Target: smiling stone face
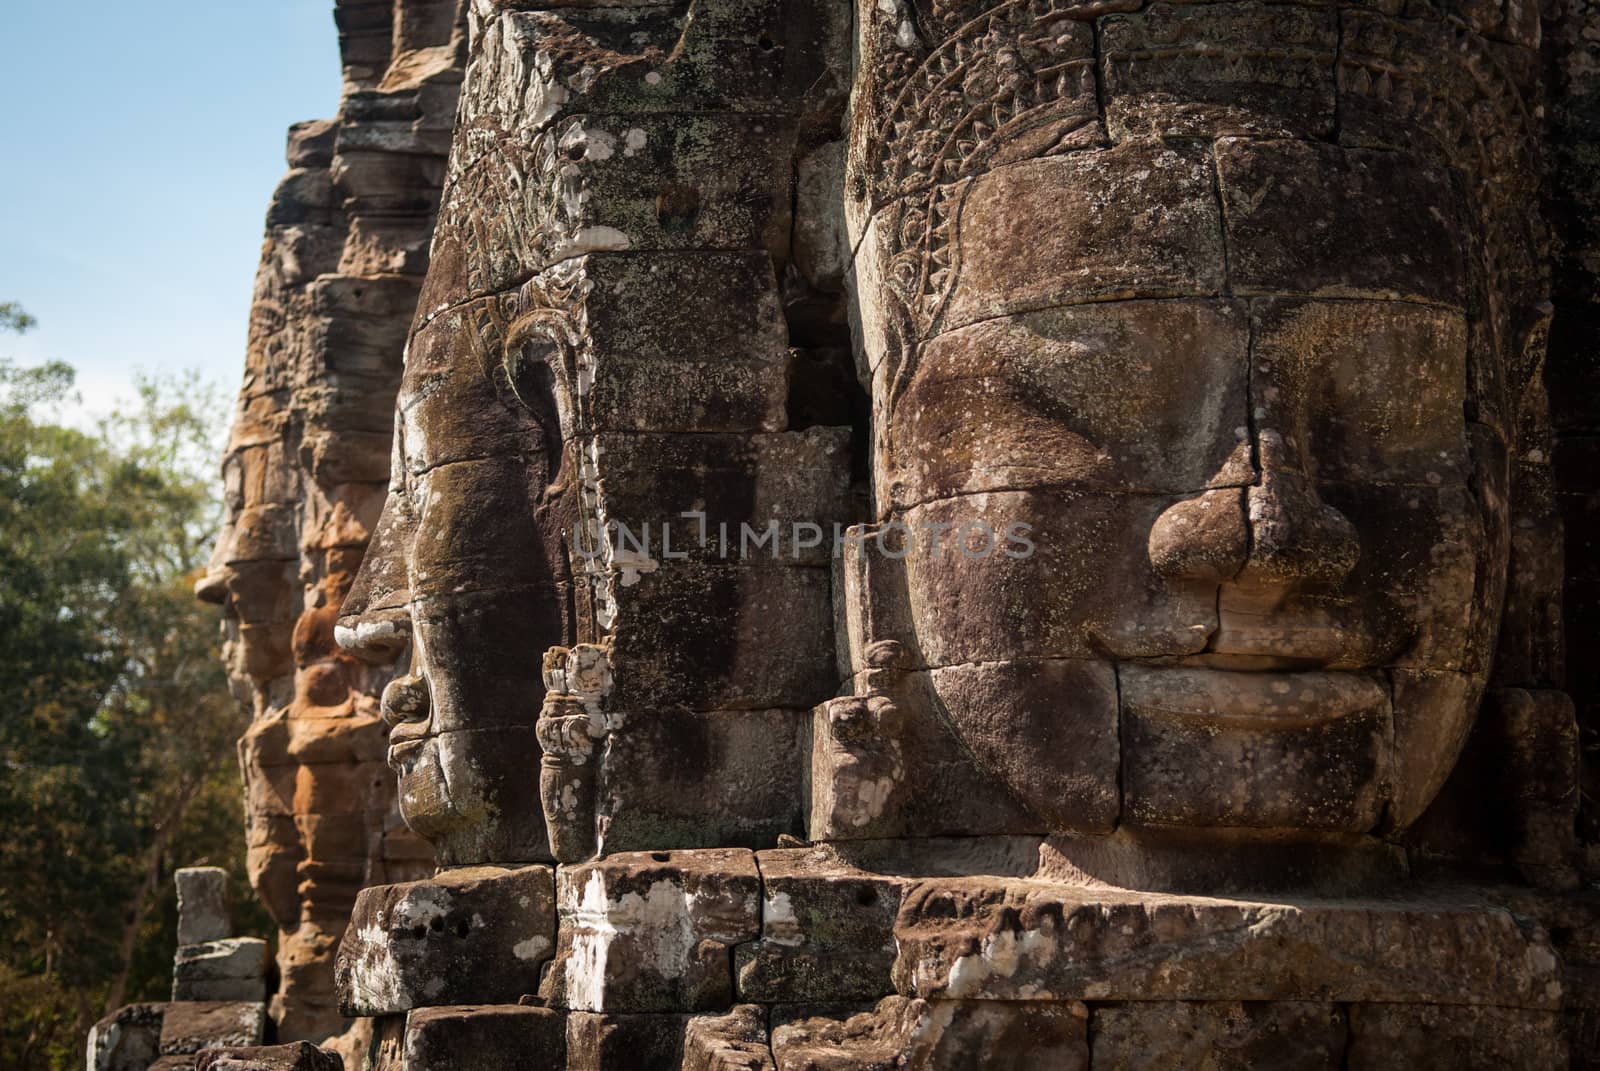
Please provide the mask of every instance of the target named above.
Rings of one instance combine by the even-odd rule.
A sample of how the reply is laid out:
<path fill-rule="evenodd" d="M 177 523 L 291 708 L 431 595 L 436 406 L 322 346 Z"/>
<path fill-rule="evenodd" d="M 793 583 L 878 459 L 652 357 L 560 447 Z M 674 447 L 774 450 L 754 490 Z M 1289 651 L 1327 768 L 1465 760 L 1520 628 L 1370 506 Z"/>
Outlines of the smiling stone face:
<path fill-rule="evenodd" d="M 964 256 L 942 331 L 922 344 L 904 395 L 895 400 L 879 461 L 896 515 L 913 528 L 1028 525 L 1037 549 L 1029 556 L 912 553 L 905 573 L 919 644 L 940 702 L 977 751 L 1033 809 L 1063 828 L 1109 827 L 1117 818 L 1120 751 L 1123 817 L 1157 823 L 1280 826 L 1356 832 L 1376 827 L 1390 792 L 1427 799 L 1444 769 L 1407 749 L 1406 730 L 1428 725 L 1427 749 L 1460 743 L 1481 686 L 1502 576 L 1504 492 L 1480 502 L 1470 487 L 1504 487 L 1504 451 L 1474 457 L 1465 411 L 1467 335 L 1457 249 L 1443 219 L 1411 213 L 1451 201 L 1439 176 L 1394 155 L 1316 149 L 1301 143 L 1225 141 L 1216 151 L 1226 196 L 1246 206 L 1224 229 L 1206 181 L 1210 160 L 1141 142 L 1002 170 L 975 181 L 954 224 Z M 1096 255 L 1083 242 L 1107 217 L 1126 218 L 1116 260 L 1126 282 L 1111 301 L 1059 267 Z M 1291 250 L 1301 227 L 1349 236 L 1348 253 L 1294 272 L 1274 251 Z M 1189 219 L 1187 271 L 1179 277 L 1170 250 L 1137 240 L 1138 215 Z M 1273 213 L 1309 167 L 1346 195 L 1357 182 L 1384 188 L 1384 197 L 1297 198 L 1302 217 Z M 1006 270 L 992 244 L 1012 241 L 1027 214 L 1053 220 Z M 1366 235 L 1411 233 L 1403 254 L 1368 258 L 1352 252 Z M 1093 195 L 1084 184 L 1120 190 L 1117 203 L 1092 209 Z M 1209 294 L 1227 274 L 1224 247 L 1238 265 L 1229 296 Z M 1062 793 L 1057 775 L 1063 761 L 1088 793 Z M 1097 747 L 1060 748 L 1063 721 Z M 1440 272 L 1409 271 L 1411 258 L 1439 260 Z M 1014 675 L 1001 693 L 983 683 L 999 672 Z"/>
<path fill-rule="evenodd" d="M 863 12 L 868 46 L 856 85 L 851 224 L 859 243 L 854 278 L 876 415 L 874 469 L 878 527 L 914 534 L 904 559 L 874 564 L 878 623 L 854 625 L 865 638 L 905 643 L 929 733 L 941 725 L 1045 829 L 1108 832 L 1121 826 L 1265 829 L 1340 834 L 1394 831 L 1419 816 L 1456 761 L 1487 677 L 1507 581 L 1510 464 L 1502 396 L 1510 356 L 1519 356 L 1526 290 L 1508 274 L 1518 255 L 1468 157 L 1403 109 L 1374 114 L 1355 75 L 1377 38 L 1363 20 L 1336 86 L 1332 14 L 1234 4 L 1110 16 L 1065 5 L 970 4 L 959 13 L 907 4 Z M 1275 39 L 1306 65 L 1277 63 L 1295 89 L 1253 83 L 1250 65 L 1210 59 L 1249 56 Z M 1078 31 L 1098 17 L 1105 56 L 1096 103 L 1093 40 Z M 1362 128 L 1330 138 L 1336 101 Z M 1426 75 L 1450 83 L 1453 59 L 1441 54 Z M 1021 530 L 1030 545 L 993 544 L 987 534 Z"/>
<path fill-rule="evenodd" d="M 842 100 L 845 21 L 835 8 L 737 2 L 557 6 L 553 11 L 485 1 L 472 5 L 469 56 L 428 273 L 406 348 L 388 498 L 362 571 L 340 613 L 340 643 L 372 660 L 407 659 L 409 672 L 386 689 L 383 710 L 406 823 L 433 842 L 444 865 L 581 859 L 601 849 L 697 847 L 772 838 L 799 825 L 799 732 L 810 706 L 835 688 L 825 554 L 741 558 L 715 549 L 718 530 L 803 521 L 824 532 L 844 513 L 847 430 L 788 424 L 791 352 L 779 284 L 789 264 L 796 161 L 834 127 Z M 602 650 L 617 676 L 607 709 L 580 703 L 545 670 L 571 647 L 581 659 Z M 781 611 L 792 633 L 773 643 L 764 634 Z"/>
<path fill-rule="evenodd" d="M 575 630 L 567 538 L 571 529 L 560 423 L 552 390 L 560 350 L 540 331 L 519 327 L 507 313 L 529 300 L 526 287 L 505 296 L 471 299 L 419 323 L 412 336 L 397 405 L 395 459 L 388 502 L 363 574 L 345 605 L 345 643 L 371 651 L 393 650 L 409 641 L 411 672 L 392 683 L 383 696 L 383 716 L 390 726 L 389 761 L 399 775 L 401 813 L 412 828 L 435 842 L 446 860 L 528 861 L 549 857 L 538 794 L 526 783 L 541 754 L 533 730 L 543 697 L 538 652 L 569 641 Z M 518 361 L 505 361 L 508 333 L 519 333 Z"/>

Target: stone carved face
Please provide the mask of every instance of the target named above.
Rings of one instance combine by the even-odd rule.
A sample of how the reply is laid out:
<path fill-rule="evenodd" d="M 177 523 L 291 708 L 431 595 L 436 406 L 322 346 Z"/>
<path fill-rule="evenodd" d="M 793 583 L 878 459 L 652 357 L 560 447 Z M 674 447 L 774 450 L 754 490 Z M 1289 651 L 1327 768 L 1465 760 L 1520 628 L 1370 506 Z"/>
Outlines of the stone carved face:
<path fill-rule="evenodd" d="M 383 697 L 383 717 L 391 725 L 388 758 L 398 775 L 401 812 L 411 827 L 432 841 L 444 862 L 511 861 L 547 858 L 548 850 L 535 780 L 540 750 L 533 732 L 544 694 L 539 655 L 571 635 L 572 600 L 563 537 L 561 434 L 552 396 L 541 386 L 549 368 L 538 359 L 551 348 L 530 330 L 502 318 L 519 297 L 475 298 L 420 322 L 412 336 L 397 404 L 396 453 L 388 502 L 357 586 L 344 606 L 341 642 L 360 650 L 392 654 L 408 640 L 411 672 L 390 685 Z M 522 382 L 512 382 L 500 360 L 509 330 L 531 357 Z"/>
<path fill-rule="evenodd" d="M 604 833 L 609 849 L 701 844 L 744 822 L 772 837 L 793 825 L 799 810 L 795 755 L 809 706 L 834 688 L 827 571 L 817 559 L 726 563 L 698 546 L 693 561 L 663 544 L 668 519 L 679 551 L 694 539 L 679 512 L 700 508 L 711 523 L 794 515 L 828 527 L 845 506 L 843 431 L 787 427 L 790 350 L 778 285 L 790 247 L 795 155 L 830 125 L 804 116 L 842 98 L 845 23 L 805 4 L 530 5 L 482 1 L 470 10 L 471 44 L 418 321 L 408 342 L 389 502 L 342 618 L 344 643 L 392 658 L 409 641 L 412 672 L 384 695 L 404 814 L 449 863 L 582 858 Z M 548 654 L 569 646 L 578 662 L 601 649 L 622 668 L 605 710 L 540 675 Z M 797 636 L 782 645 L 742 642 L 781 604 Z M 606 534 L 608 522 L 657 535 L 634 549 Z M 761 776 L 719 778 L 718 763 L 761 769 Z M 652 714 L 618 735 L 631 709 Z"/>
<path fill-rule="evenodd" d="M 1262 192 L 1315 190 L 1300 179 L 1311 166 L 1331 185 L 1370 184 L 1375 196 L 1294 200 L 1303 222 L 1352 239 L 1344 257 L 1298 263 L 1267 199 L 1223 236 L 1205 156 L 1153 143 L 1017 167 L 976 181 L 959 214 L 963 266 L 943 332 L 926 342 L 888 424 L 882 467 L 895 508 L 913 530 L 980 521 L 995 531 L 1026 523 L 1037 549 L 1029 556 L 912 553 L 905 573 L 920 646 L 937 696 L 965 737 L 1031 807 L 1065 828 L 1108 828 L 1122 817 L 1157 824 L 1269 825 L 1353 832 L 1373 829 L 1395 790 L 1429 795 L 1440 770 L 1416 769 L 1396 745 L 1460 741 L 1492 639 L 1503 523 L 1503 454 L 1476 455 L 1464 414 L 1468 341 L 1457 246 L 1447 229 L 1396 191 L 1427 201 L 1442 190 L 1436 175 L 1391 159 L 1305 149 L 1296 143 L 1239 144 L 1216 150 L 1227 195 L 1244 203 Z M 1117 191 L 1101 218 L 1127 235 L 1118 257 L 1131 282 L 1116 299 L 1086 301 L 1105 280 L 1061 274 L 1096 236 L 1089 202 L 1107 187 Z M 1414 266 L 1356 247 L 1366 235 L 1402 237 Z M 1140 241 L 1141 214 L 1184 221 L 1173 242 Z M 1030 221 L 1068 213 L 1017 256 Z M 1236 296 L 1198 296 L 1222 288 L 1227 240 Z M 1184 276 L 1172 286 L 1144 282 L 1164 272 Z"/>
<path fill-rule="evenodd" d="M 1119 826 L 1263 828 L 1331 833 L 1386 832 L 1413 822 L 1447 776 L 1473 719 L 1494 646 L 1507 574 L 1508 436 L 1481 387 L 1496 377 L 1515 295 L 1495 292 L 1471 181 L 1420 136 L 1415 149 L 1329 142 L 1313 114 L 1319 87 L 1305 100 L 1286 90 L 1180 77 L 1149 95 L 1118 67 L 1114 47 L 1184 13 L 1101 17 L 1110 105 L 1097 103 L 1086 22 L 1061 19 L 1046 37 L 1033 16 L 1072 5 L 987 5 L 990 20 L 945 26 L 902 3 L 897 22 L 878 15 L 856 91 L 856 285 L 877 421 L 873 474 L 879 525 L 907 525 L 914 539 L 897 572 L 902 635 L 872 634 L 912 644 L 931 712 L 1045 829 L 1109 832 Z M 1188 37 L 1239 37 L 1223 48 L 1246 55 L 1271 25 L 1164 26 L 1165 46 L 1182 50 Z M 967 525 L 998 533 L 1021 524 L 1031 533 L 1032 554 L 1005 554 Z M 987 71 L 1007 53 L 1017 71 Z M 1060 81 L 1029 88 L 1041 70 Z"/>

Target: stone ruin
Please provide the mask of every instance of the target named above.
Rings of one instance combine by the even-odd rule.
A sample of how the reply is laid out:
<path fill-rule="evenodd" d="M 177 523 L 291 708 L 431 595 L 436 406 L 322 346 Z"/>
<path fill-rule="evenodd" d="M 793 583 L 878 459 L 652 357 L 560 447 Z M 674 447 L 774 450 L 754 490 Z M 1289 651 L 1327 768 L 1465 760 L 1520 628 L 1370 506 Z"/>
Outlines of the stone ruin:
<path fill-rule="evenodd" d="M 226 605 L 232 680 L 256 718 L 243 743 L 253 881 L 281 927 L 267 1039 L 295 1046 L 207 1052 L 201 1067 L 394 1071 L 817 1071 L 1172 1068 L 1415 1069 L 1600 1068 L 1600 556 L 1600 8 L 1585 0 L 560 0 L 353 0 L 336 4 L 347 85 L 337 120 L 293 129 L 289 172 L 270 209 L 244 388 L 226 466 L 231 520 L 201 593 Z"/>

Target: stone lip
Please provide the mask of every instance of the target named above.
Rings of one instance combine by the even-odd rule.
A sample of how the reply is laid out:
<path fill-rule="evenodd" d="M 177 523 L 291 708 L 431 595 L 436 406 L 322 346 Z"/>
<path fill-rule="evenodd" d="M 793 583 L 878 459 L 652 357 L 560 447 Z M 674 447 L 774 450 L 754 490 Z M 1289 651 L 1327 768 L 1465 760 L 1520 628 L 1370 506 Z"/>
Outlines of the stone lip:
<path fill-rule="evenodd" d="M 1038 1000 L 1288 1000 L 1482 1005 L 1553 1010 L 1562 1006 L 1561 963 L 1541 927 L 1466 890 L 1449 888 L 1400 890 L 1391 899 L 1293 897 L 1233 899 L 1076 887 L 1040 881 L 970 878 L 926 881 L 907 893 L 895 925 L 894 985 L 901 994 L 932 999 Z"/>

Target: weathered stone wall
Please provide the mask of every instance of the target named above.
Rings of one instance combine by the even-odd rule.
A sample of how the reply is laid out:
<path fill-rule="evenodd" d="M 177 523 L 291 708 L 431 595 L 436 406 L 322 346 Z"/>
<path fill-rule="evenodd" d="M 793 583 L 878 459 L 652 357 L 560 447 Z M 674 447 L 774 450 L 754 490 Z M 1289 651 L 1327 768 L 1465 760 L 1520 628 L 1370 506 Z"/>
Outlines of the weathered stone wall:
<path fill-rule="evenodd" d="M 1549 208 L 1554 238 L 1552 263 L 1554 312 L 1546 371 L 1555 439 L 1554 452 L 1555 491 L 1566 533 L 1565 597 L 1559 609 L 1565 636 L 1565 686 L 1576 704 L 1584 759 L 1583 806 L 1579 825 L 1589 874 L 1600 874 L 1600 659 L 1600 7 L 1590 0 L 1551 0 L 1547 19 L 1549 75 Z"/>
<path fill-rule="evenodd" d="M 332 991 L 332 958 L 357 892 L 365 885 L 414 877 L 432 870 L 432 850 L 400 821 L 376 702 L 391 668 L 357 660 L 335 645 L 333 620 L 358 567 L 385 494 L 394 403 L 406 332 L 425 269 L 464 59 L 464 22 L 456 0 L 342 0 L 334 6 L 343 63 L 343 89 L 337 118 L 293 126 L 288 140 L 289 171 L 273 196 L 252 307 L 243 386 L 224 464 L 229 521 L 198 594 L 226 606 L 226 660 L 234 692 L 254 719 L 241 743 L 252 883 L 280 927 L 278 966 L 281 978 L 271 1011 L 281 1037 L 322 1039 L 342 1028 Z"/>

